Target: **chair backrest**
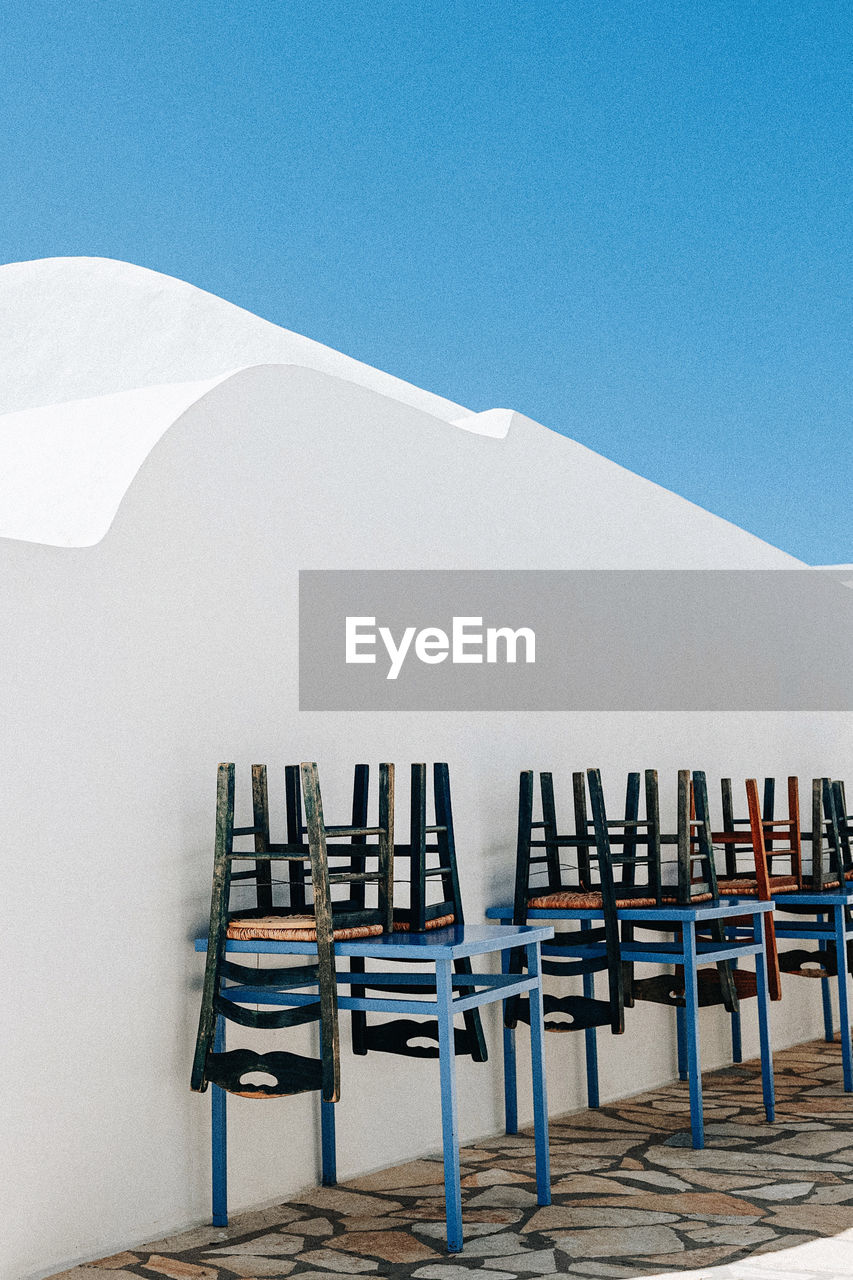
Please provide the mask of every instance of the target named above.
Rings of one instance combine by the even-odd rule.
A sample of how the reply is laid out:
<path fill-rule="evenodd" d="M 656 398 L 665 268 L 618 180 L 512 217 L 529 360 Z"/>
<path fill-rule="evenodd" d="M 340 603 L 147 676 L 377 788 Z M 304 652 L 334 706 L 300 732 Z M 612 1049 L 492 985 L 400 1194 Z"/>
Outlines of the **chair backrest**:
<path fill-rule="evenodd" d="M 842 826 L 837 807 L 837 796 L 831 779 L 825 777 L 812 779 L 811 831 L 802 831 L 802 840 L 811 844 L 811 887 L 815 892 L 832 891 L 844 886 L 846 873 L 852 869 L 842 836 Z"/>
<path fill-rule="evenodd" d="M 572 773 L 573 831 L 561 835 L 555 805 L 553 775 L 549 772 L 539 773 L 542 820 L 534 821 L 534 772 L 525 770 L 520 776 L 515 895 L 515 923 L 524 923 L 528 899 L 564 893 L 581 894 L 600 891 L 600 862 L 594 829 L 594 818 L 590 818 L 587 800 L 588 777 L 581 771 Z M 608 819 L 610 861 L 618 897 L 660 898 L 660 829 L 656 771 L 647 769 L 645 779 L 646 817 L 640 818 L 641 776 L 638 772 L 628 774 L 623 818 Z M 531 883 L 543 870 L 547 877 L 545 886 Z M 600 772 L 593 771 L 598 779 L 600 786 Z"/>
<path fill-rule="evenodd" d="M 677 797 L 677 830 L 674 840 L 677 847 L 677 901 L 683 905 L 689 905 L 699 899 L 718 901 L 719 897 L 714 856 L 710 811 L 706 775 L 702 770 L 686 770 L 678 770 Z M 697 861 L 699 865 L 699 875 L 694 875 Z"/>
<path fill-rule="evenodd" d="M 370 827 L 364 819 L 364 809 L 360 809 L 356 821 L 346 826 L 333 826 L 325 822 L 316 763 L 306 762 L 300 768 L 306 822 L 305 827 L 312 871 L 312 883 L 318 867 L 327 878 L 329 890 L 330 926 L 335 930 L 379 924 L 389 933 L 393 928 L 394 764 L 382 763 L 379 767 L 378 824 Z M 365 890 L 368 884 L 376 884 L 378 901 L 375 906 L 367 907 Z M 356 795 L 361 806 L 361 785 L 366 790 L 366 775 L 356 771 Z M 330 890 L 340 885 L 348 888 L 348 898 L 335 900 Z M 330 842 L 346 839 L 350 844 L 340 849 Z M 316 915 L 319 905 L 315 890 L 314 909 Z M 377 865 L 374 870 L 367 867 L 374 859 Z M 375 843 L 367 843 L 367 837 L 375 837 Z"/>
<path fill-rule="evenodd" d="M 802 887 L 802 848 L 798 780 L 795 775 L 787 778 L 787 798 L 788 812 L 786 818 L 774 818 L 776 786 L 774 777 L 765 777 L 763 785 L 763 799 L 759 801 L 758 780 L 747 781 L 748 817 L 735 818 L 732 783 L 730 778 L 721 778 L 723 829 L 713 833 L 714 844 L 724 848 L 726 877 L 732 879 L 744 874 L 741 859 L 748 857 L 748 870 L 759 876 L 759 863 L 768 877 L 780 874 L 777 864 L 780 858 L 787 864 L 785 873 L 796 879 L 798 889 Z M 759 847 L 756 843 L 755 814 L 760 814 L 762 838 Z M 776 847 L 779 840 L 783 841 L 783 848 Z M 749 830 L 740 831 L 743 826 Z"/>
<path fill-rule="evenodd" d="M 835 779 L 832 783 L 832 791 L 835 821 L 837 826 L 841 855 L 840 861 L 846 875 L 849 871 L 853 870 L 853 814 L 848 813 L 847 808 L 845 782 Z"/>
<path fill-rule="evenodd" d="M 407 905 L 398 901 L 394 909 L 394 928 L 419 932 L 447 923 L 462 924 L 464 919 L 458 875 L 448 763 L 437 762 L 432 765 L 434 822 L 429 823 L 427 815 L 428 803 L 427 767 L 425 763 L 414 763 L 411 767 L 410 814 L 410 837 L 408 843 L 396 843 L 394 850 L 395 860 L 407 859 L 409 868 L 409 892 Z M 440 896 L 431 902 L 430 887 L 435 884 L 440 885 Z M 403 878 L 398 875 L 395 890 L 403 883 Z"/>

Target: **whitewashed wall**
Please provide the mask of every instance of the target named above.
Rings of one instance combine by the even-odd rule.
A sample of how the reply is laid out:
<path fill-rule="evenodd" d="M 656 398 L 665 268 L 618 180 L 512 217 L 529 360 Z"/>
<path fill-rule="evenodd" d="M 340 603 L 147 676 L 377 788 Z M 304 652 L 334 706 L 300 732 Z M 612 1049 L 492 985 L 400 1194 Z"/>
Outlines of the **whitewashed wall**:
<path fill-rule="evenodd" d="M 346 806 L 354 760 L 395 760 L 405 783 L 408 761 L 446 759 L 451 766 L 460 866 L 469 920 L 508 895 L 513 863 L 517 774 L 523 766 L 566 771 L 598 763 L 620 789 L 627 769 L 657 766 L 665 780 L 679 767 L 702 767 L 710 776 L 850 774 L 853 755 L 848 717 L 828 715 L 299 715 L 296 683 L 296 605 L 298 568 L 786 567 L 791 558 L 523 418 L 515 417 L 505 440 L 476 436 L 369 389 L 303 368 L 257 368 L 224 382 L 184 414 L 145 461 L 104 541 L 82 550 L 0 541 L 0 647 L 4 669 L 2 827 L 6 984 L 0 1273 L 9 1280 L 42 1275 L 208 1218 L 208 1099 L 188 1090 L 202 963 L 190 946 L 208 914 L 216 762 L 236 760 L 245 804 L 250 767 L 318 759 L 328 812 Z M 438 1148 L 440 1139 L 436 1064 L 345 1054 L 339 1123 L 341 1178 Z M 234 1210 L 284 1197 L 318 1178 L 317 1101 L 312 1097 L 231 1104 L 231 1200 Z M 674 1076 L 673 1020 L 666 1010 L 642 1006 L 629 1013 L 625 1038 L 601 1044 L 603 1097 L 613 1098 Z M 488 1066 L 459 1061 L 461 1129 L 465 1139 L 501 1129 L 500 1041 L 492 1016 Z M 550 1101 L 554 1114 L 584 1103 L 582 1037 L 548 1037 Z M 817 985 L 788 980 L 783 1003 L 772 1009 L 778 1046 L 820 1033 Z M 723 1018 L 712 1010 L 703 1016 L 705 1066 L 727 1060 Z M 755 1052 L 754 1009 L 745 1007 L 746 1053 Z M 421 1104 L 408 1128 L 394 1121 L 414 1095 Z"/>

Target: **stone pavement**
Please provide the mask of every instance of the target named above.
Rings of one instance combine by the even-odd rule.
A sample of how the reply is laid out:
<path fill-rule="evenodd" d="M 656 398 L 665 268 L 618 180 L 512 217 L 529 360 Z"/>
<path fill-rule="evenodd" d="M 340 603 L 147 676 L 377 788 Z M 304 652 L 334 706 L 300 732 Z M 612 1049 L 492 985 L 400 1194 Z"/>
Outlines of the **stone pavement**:
<path fill-rule="evenodd" d="M 598 1280 L 677 1276 L 681 1280 L 845 1280 L 853 1279 L 853 1097 L 842 1092 L 839 1046 L 816 1042 L 776 1054 L 777 1123 L 764 1124 L 758 1062 L 710 1073 L 705 1078 L 706 1150 L 696 1152 L 690 1145 L 687 1085 L 678 1082 L 600 1109 L 551 1121 L 553 1205 L 536 1206 L 532 1136 L 490 1138 L 462 1150 L 465 1252 L 450 1258 L 445 1252 L 441 1158 L 418 1160 L 331 1188 L 314 1188 L 277 1207 L 234 1217 L 228 1229 L 200 1228 L 64 1272 L 60 1280 L 109 1280 L 134 1277 L 150 1280 L 329 1280 L 340 1276 L 405 1280 L 463 1280 L 472 1272 L 487 1280 L 522 1280 L 559 1275 Z"/>

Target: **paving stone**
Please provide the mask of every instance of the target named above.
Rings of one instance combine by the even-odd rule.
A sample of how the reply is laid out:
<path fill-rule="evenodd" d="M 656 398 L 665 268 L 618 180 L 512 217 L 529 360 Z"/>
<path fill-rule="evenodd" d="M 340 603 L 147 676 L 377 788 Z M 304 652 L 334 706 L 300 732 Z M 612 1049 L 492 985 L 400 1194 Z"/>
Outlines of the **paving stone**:
<path fill-rule="evenodd" d="M 596 1278 L 601 1277 L 605 1280 L 623 1280 L 633 1280 L 637 1275 L 636 1267 L 629 1268 L 615 1264 L 600 1263 L 592 1261 L 581 1263 L 574 1263 L 569 1265 L 567 1274 Z"/>
<path fill-rule="evenodd" d="M 626 1177 L 630 1179 L 631 1184 L 640 1182 L 674 1190 L 687 1191 L 691 1190 L 691 1185 L 682 1179 L 675 1176 L 657 1171 L 641 1170 L 626 1171 Z M 637 1188 L 627 1182 L 621 1183 L 620 1188 L 629 1189 L 633 1192 Z M 617 1175 L 610 1175 L 607 1180 L 616 1184 L 619 1180 Z"/>
<path fill-rule="evenodd" d="M 674 1231 L 669 1226 L 640 1226 L 628 1233 L 618 1228 L 608 1228 L 579 1231 L 571 1236 L 555 1239 L 555 1246 L 571 1256 L 599 1257 L 617 1257 L 680 1253 L 684 1251 L 684 1245 Z"/>
<path fill-rule="evenodd" d="M 826 1204 L 833 1204 L 842 1203 L 853 1200 L 853 1184 L 838 1186 L 827 1186 L 819 1187 L 809 1203 Z"/>
<path fill-rule="evenodd" d="M 457 1280 L 469 1273 L 471 1269 L 465 1268 L 460 1265 L 446 1264 L 431 1264 L 416 1270 L 411 1273 L 413 1280 Z M 489 1280 L 517 1280 L 514 1273 L 498 1270 L 489 1270 L 488 1275 Z"/>
<path fill-rule="evenodd" d="M 470 1221 L 468 1213 L 463 1213 L 463 1220 L 464 1236 L 466 1241 L 495 1234 L 504 1231 L 504 1224 L 498 1223 L 480 1223 Z M 446 1223 L 443 1219 L 435 1222 L 413 1223 L 412 1230 L 419 1236 L 438 1239 L 442 1241 L 446 1240 Z"/>
<path fill-rule="evenodd" d="M 727 1245 L 742 1247 L 761 1243 L 767 1240 L 777 1238 L 777 1234 L 773 1229 L 758 1225 L 741 1225 L 719 1226 L 684 1224 L 681 1228 L 688 1237 L 701 1243 Z"/>
<path fill-rule="evenodd" d="M 318 1187 L 302 1193 L 297 1198 L 298 1203 L 311 1205 L 324 1210 L 349 1215 L 397 1211 L 402 1208 L 401 1204 L 393 1199 L 357 1192 L 353 1192 L 337 1187 Z"/>
<path fill-rule="evenodd" d="M 540 1209 L 527 1224 L 527 1231 L 550 1231 L 570 1228 L 613 1227 L 639 1229 L 646 1225 L 669 1223 L 677 1220 L 680 1214 L 668 1212 L 651 1212 L 629 1208 L 563 1205 L 552 1205 Z"/>
<path fill-rule="evenodd" d="M 472 1207 L 488 1206 L 503 1207 L 517 1207 L 526 1208 L 537 1204 L 537 1193 L 524 1187 L 514 1186 L 494 1186 L 466 1201 Z"/>
<path fill-rule="evenodd" d="M 840 1153 L 842 1148 L 850 1148 L 853 1143 L 853 1134 L 833 1132 L 802 1133 L 770 1143 L 765 1149 L 769 1151 L 798 1155 L 821 1155 L 829 1153 Z"/>
<path fill-rule="evenodd" d="M 296 1266 L 295 1262 L 267 1256 L 243 1254 L 217 1259 L 217 1264 L 248 1280 L 258 1280 L 288 1276 Z M 219 1276 L 219 1271 L 210 1273 Z"/>
<path fill-rule="evenodd" d="M 392 1263 L 411 1263 L 426 1260 L 437 1256 L 434 1250 L 408 1232 L 396 1230 L 371 1232 L 348 1232 L 334 1239 L 335 1248 L 380 1258 Z"/>
<path fill-rule="evenodd" d="M 487 1258 L 483 1264 L 483 1269 L 488 1269 L 491 1276 L 495 1274 L 494 1268 L 505 1266 L 511 1268 L 513 1273 L 521 1273 L 526 1275 L 545 1276 L 556 1273 L 557 1267 L 553 1249 L 545 1249 L 525 1253 L 505 1256 L 496 1261 Z"/>
<path fill-rule="evenodd" d="M 809 1193 L 815 1186 L 814 1182 L 803 1182 L 779 1183 L 748 1188 L 749 1197 L 763 1201 L 785 1201 L 798 1198 Z M 849 1193 L 853 1198 L 853 1189 Z"/>
<path fill-rule="evenodd" d="M 304 1248 L 304 1242 L 302 1238 L 294 1235 L 281 1233 L 270 1233 L 242 1243 L 230 1243 L 205 1251 L 205 1261 L 209 1257 L 211 1261 L 220 1255 L 230 1255 L 247 1254 L 269 1256 L 283 1256 L 297 1253 Z"/>
<path fill-rule="evenodd" d="M 719 1274 L 715 1265 L 731 1258 L 733 1251 L 731 1247 L 719 1246 L 720 1247 L 692 1250 L 687 1253 L 677 1253 L 651 1256 L 648 1261 L 660 1266 L 679 1266 L 678 1276 L 679 1280 L 712 1280 L 722 1280 L 726 1273 Z M 680 1268 L 684 1265 L 685 1258 L 689 1259 L 691 1271 L 685 1274 Z M 666 1276 L 662 1278 L 656 1270 L 654 1280 L 666 1280 Z M 704 1269 L 709 1267 L 714 1267 L 713 1273 Z M 703 1270 L 693 1270 L 694 1266 Z"/>
<path fill-rule="evenodd" d="M 139 1280 L 138 1273 L 125 1270 L 104 1269 L 99 1262 L 80 1266 L 53 1276 L 48 1280 L 110 1280 L 121 1277 Z"/>
<path fill-rule="evenodd" d="M 170 1280 L 218 1280 L 218 1271 L 213 1267 L 201 1265 L 175 1258 L 170 1258 L 158 1255 L 152 1255 L 141 1264 L 146 1270 L 166 1277 Z"/>
<path fill-rule="evenodd" d="M 780 1172 L 784 1171 L 801 1172 L 824 1169 L 834 1172 L 848 1172 L 848 1167 L 841 1163 L 821 1162 L 804 1158 L 800 1159 L 787 1155 L 752 1149 L 731 1151 L 714 1148 L 680 1150 L 661 1145 L 650 1148 L 645 1155 L 648 1161 L 665 1167 L 682 1169 L 697 1168 L 707 1168 L 734 1172 L 755 1170 Z"/>
<path fill-rule="evenodd" d="M 380 1264 L 374 1260 L 366 1259 L 327 1248 L 320 1248 L 307 1251 L 299 1255 L 298 1261 L 302 1264 L 310 1264 L 316 1267 L 322 1267 L 335 1273 L 350 1274 L 357 1274 L 375 1272 Z"/>
<path fill-rule="evenodd" d="M 302 1236 L 323 1236 L 331 1234 L 334 1230 L 328 1218 L 318 1217 L 299 1221 L 288 1225 L 288 1232 Z"/>
<path fill-rule="evenodd" d="M 369 1192 L 384 1191 L 393 1191 L 402 1186 L 410 1187 L 438 1183 L 443 1183 L 443 1163 L 434 1161 L 418 1160 L 378 1171 L 368 1175 L 349 1181 L 346 1186 Z"/>
<path fill-rule="evenodd" d="M 464 1187 L 486 1187 L 496 1185 L 507 1185 L 519 1183 L 529 1184 L 531 1180 L 531 1175 L 500 1168 L 493 1168 L 479 1171 L 463 1177 L 460 1184 Z"/>
<path fill-rule="evenodd" d="M 597 1194 L 614 1195 L 626 1195 L 635 1194 L 637 1189 L 621 1182 L 617 1177 L 585 1176 L 572 1176 L 552 1181 L 552 1194 L 561 1196 L 566 1195 L 593 1195 Z"/>
<path fill-rule="evenodd" d="M 787 1205 L 765 1219 L 766 1225 L 805 1231 L 824 1236 L 835 1236 L 853 1228 L 853 1206 L 806 1203 L 801 1205 Z M 851 1244 L 851 1258 L 853 1258 L 853 1244 Z M 851 1274 L 853 1274 L 853 1264 L 851 1264 Z"/>
<path fill-rule="evenodd" d="M 526 1241 L 514 1231 L 500 1234 L 465 1242 L 463 1253 L 464 1258 L 507 1257 L 512 1254 L 525 1252 Z"/>

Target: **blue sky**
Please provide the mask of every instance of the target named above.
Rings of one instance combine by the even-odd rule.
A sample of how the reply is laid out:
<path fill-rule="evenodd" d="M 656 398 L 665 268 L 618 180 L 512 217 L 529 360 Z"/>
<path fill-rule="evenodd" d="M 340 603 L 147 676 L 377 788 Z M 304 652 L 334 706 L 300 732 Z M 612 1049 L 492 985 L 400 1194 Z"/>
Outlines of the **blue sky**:
<path fill-rule="evenodd" d="M 526 0 L 457 3 L 401 0 L 162 0 L 34 3 L 4 12 L 0 87 L 3 121 L 1 260 L 82 254 L 121 258 L 181 277 L 274 321 L 475 409 L 516 408 L 813 563 L 853 560 L 851 432 L 851 229 L 853 9 L 845 2 Z"/>

